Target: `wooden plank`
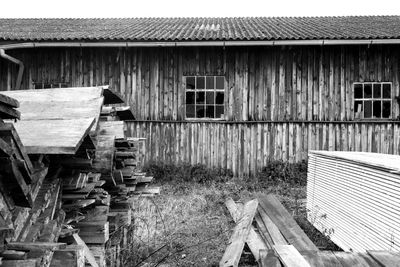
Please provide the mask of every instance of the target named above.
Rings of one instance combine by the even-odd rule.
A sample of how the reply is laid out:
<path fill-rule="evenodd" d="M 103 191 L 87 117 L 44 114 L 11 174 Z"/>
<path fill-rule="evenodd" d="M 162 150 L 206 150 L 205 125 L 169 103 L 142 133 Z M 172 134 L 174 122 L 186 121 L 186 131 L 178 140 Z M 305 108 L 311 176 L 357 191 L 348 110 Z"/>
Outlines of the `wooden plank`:
<path fill-rule="evenodd" d="M 20 121 L 14 124 L 16 131 L 18 132 L 22 142 L 28 154 L 75 154 L 84 138 L 89 132 L 95 120 L 94 118 L 89 118 L 87 119 L 65 120 L 51 120 L 29 121 Z"/>
<path fill-rule="evenodd" d="M 253 226 L 250 226 L 250 229 L 246 242 L 248 245 L 253 254 L 254 258 L 258 261 L 260 258 L 260 250 L 267 250 L 270 248 L 262 239 L 260 235 L 255 231 Z M 228 198 L 225 202 L 225 204 L 229 211 L 235 223 L 239 222 L 238 221 L 241 217 L 243 210 L 238 207 L 235 203 L 232 198 Z"/>
<path fill-rule="evenodd" d="M 103 104 L 103 97 L 98 97 L 100 98 L 96 98 L 84 101 L 80 100 L 70 101 L 57 101 L 53 102 L 47 101 L 21 101 L 21 106 L 19 110 L 21 113 L 21 120 L 32 120 L 36 121 L 41 120 L 67 120 L 74 119 L 95 118 L 95 122 L 92 131 L 95 131 L 98 123 L 100 114 L 101 108 Z"/>
<path fill-rule="evenodd" d="M 2 93 L 0 93 L 0 105 L 6 105 L 13 108 L 17 108 L 19 107 L 19 103 L 18 100 L 17 100 Z"/>
<path fill-rule="evenodd" d="M 275 254 L 273 249 L 269 249 L 271 250 L 260 250 L 260 258 L 258 262 L 260 267 L 280 267 L 282 266 L 280 261 L 278 257 Z"/>
<path fill-rule="evenodd" d="M 285 239 L 284 237 L 279 230 L 279 229 L 273 222 L 269 217 L 265 210 L 260 207 L 260 204 L 258 210 L 258 211 L 263 224 L 265 225 L 266 229 L 269 233 L 265 233 L 270 236 L 274 245 L 287 245 L 288 243 Z"/>
<path fill-rule="evenodd" d="M 245 241 L 247 240 L 250 229 L 250 227 L 257 209 L 258 204 L 258 200 L 251 200 L 244 205 L 244 210 L 243 214 L 236 225 L 233 233 L 230 239 L 230 241 L 220 262 L 220 266 L 238 266 L 239 261 L 244 247 Z"/>
<path fill-rule="evenodd" d="M 291 215 L 289 213 L 283 206 L 275 196 L 271 195 L 259 197 L 260 206 L 267 214 L 274 224 L 278 227 L 280 231 L 288 242 L 289 243 L 294 245 L 296 249 L 301 250 L 311 250 L 318 251 L 318 249 L 315 245 L 298 225 Z"/>
<path fill-rule="evenodd" d="M 279 258 L 285 267 L 310 267 L 310 265 L 293 245 L 274 245 L 273 247 Z"/>
<path fill-rule="evenodd" d="M 83 247 L 86 260 L 92 267 L 99 267 L 99 266 L 96 261 L 92 253 L 88 247 L 87 247 L 86 243 L 82 240 L 78 234 L 73 234 L 73 237 L 76 243 L 81 246 Z"/>
<path fill-rule="evenodd" d="M 38 250 L 52 250 L 52 251 L 60 249 L 66 248 L 66 244 L 64 243 L 43 242 L 11 242 L 7 243 L 7 249 L 14 250 L 21 250 L 25 251 Z"/>
<path fill-rule="evenodd" d="M 44 101 L 48 102 L 61 101 L 82 101 L 94 99 L 101 97 L 103 93 L 104 86 L 100 86 L 98 87 L 82 87 L 60 88 L 54 88 L 50 90 L 46 89 L 25 90 L 3 91 L 1 93 L 7 96 L 15 99 L 20 102 L 25 101 Z M 79 96 L 79 98 L 76 97 Z"/>
<path fill-rule="evenodd" d="M 399 253 L 395 253 L 384 251 L 379 251 L 367 250 L 367 252 L 369 255 L 383 266 L 386 267 L 400 267 L 400 255 Z"/>

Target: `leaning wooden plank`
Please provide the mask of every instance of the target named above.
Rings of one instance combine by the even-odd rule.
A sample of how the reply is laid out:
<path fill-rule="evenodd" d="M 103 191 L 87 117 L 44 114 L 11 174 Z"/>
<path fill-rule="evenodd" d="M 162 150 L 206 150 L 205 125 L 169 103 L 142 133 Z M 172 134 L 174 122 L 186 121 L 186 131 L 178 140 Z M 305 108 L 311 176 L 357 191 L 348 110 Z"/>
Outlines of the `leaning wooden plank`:
<path fill-rule="evenodd" d="M 367 260 L 364 258 L 359 256 L 358 253 L 350 252 L 341 252 L 334 251 L 333 253 L 340 263 L 344 266 L 358 266 L 362 267 L 363 266 L 376 267 L 380 267 L 381 265 L 376 262 L 371 261 L 371 259 L 367 259 Z M 392 266 L 394 265 L 389 265 Z"/>
<path fill-rule="evenodd" d="M 289 267 L 310 267 L 310 265 L 299 252 L 293 245 L 274 245 L 274 249 L 284 266 Z"/>
<path fill-rule="evenodd" d="M 45 89 L 25 90 L 3 91 L 2 90 L 2 94 L 14 98 L 20 102 L 25 101 L 47 101 L 51 102 L 60 101 L 82 101 L 89 100 L 101 97 L 103 94 L 103 90 L 107 87 L 101 86 L 96 87 L 86 87 L 64 88 L 52 88 L 51 90 Z"/>
<path fill-rule="evenodd" d="M 98 267 L 98 265 L 93 255 L 89 249 L 86 244 L 80 237 L 78 234 L 73 234 L 73 237 L 76 243 L 81 246 L 83 247 L 86 260 L 92 267 Z"/>
<path fill-rule="evenodd" d="M 398 253 L 393 253 L 385 251 L 378 251 L 368 250 L 367 253 L 378 262 L 383 266 L 386 267 L 392 266 L 393 267 L 400 267 L 400 254 Z"/>
<path fill-rule="evenodd" d="M 261 236 L 255 231 L 253 226 L 250 226 L 250 230 L 247 238 L 246 241 L 255 259 L 258 261 L 260 257 L 260 250 L 265 250 L 269 249 L 269 248 L 266 243 L 262 240 Z M 228 198 L 225 202 L 225 204 L 229 211 L 235 223 L 237 223 L 241 216 L 243 209 L 239 209 L 235 202 L 234 202 L 232 198 Z"/>
<path fill-rule="evenodd" d="M 66 244 L 64 243 L 43 242 L 9 242 L 7 245 L 7 249 L 14 250 L 21 250 L 25 251 L 36 250 L 56 250 L 66 248 Z"/>
<path fill-rule="evenodd" d="M 264 209 L 262 209 L 259 204 L 258 211 L 262 222 L 257 222 L 259 225 L 263 223 L 267 231 L 268 232 L 264 234 L 270 236 L 274 245 L 286 245 L 288 244 L 284 237 L 279 230 L 279 229 L 272 221 L 267 214 Z"/>
<path fill-rule="evenodd" d="M 294 245 L 297 250 L 313 250 L 318 251 L 318 249 L 312 241 L 308 237 L 296 222 L 290 214 L 280 202 L 274 195 L 267 195 L 259 198 L 260 206 L 266 212 L 268 216 L 272 221 L 279 229 L 282 234 L 285 238 L 290 244 Z"/>
<path fill-rule="evenodd" d="M 7 105 L 14 108 L 18 108 L 19 106 L 19 102 L 17 100 L 2 93 L 0 93 L 0 104 Z"/>
<path fill-rule="evenodd" d="M 24 145 L 28 154 L 75 154 L 85 137 L 89 132 L 94 122 L 94 118 L 85 118 L 87 119 L 67 120 L 51 120 L 29 121 L 20 121 L 14 124 L 15 128 L 19 134 L 23 145 Z"/>
<path fill-rule="evenodd" d="M 251 200 L 244 205 L 244 210 L 243 214 L 236 225 L 233 233 L 230 239 L 230 241 L 220 262 L 220 266 L 238 266 L 239 261 L 246 241 L 247 240 L 251 225 L 258 206 L 258 200 Z"/>
<path fill-rule="evenodd" d="M 0 137 L 10 145 L 10 146 L 14 147 L 14 152 L 20 156 L 25 162 L 29 172 L 32 173 L 33 171 L 33 166 L 22 141 L 21 142 L 20 134 L 16 129 L 12 123 L 7 123 L 0 125 Z"/>
<path fill-rule="evenodd" d="M 274 250 L 270 249 L 271 250 L 260 250 L 260 258 L 258 262 L 260 267 L 280 267 L 282 266 L 280 261 L 278 257 L 275 255 Z"/>
<path fill-rule="evenodd" d="M 2 139 L 0 137 L 0 156 L 3 157 L 5 156 L 10 157 L 14 154 L 14 152 L 11 146 L 6 142 Z"/>

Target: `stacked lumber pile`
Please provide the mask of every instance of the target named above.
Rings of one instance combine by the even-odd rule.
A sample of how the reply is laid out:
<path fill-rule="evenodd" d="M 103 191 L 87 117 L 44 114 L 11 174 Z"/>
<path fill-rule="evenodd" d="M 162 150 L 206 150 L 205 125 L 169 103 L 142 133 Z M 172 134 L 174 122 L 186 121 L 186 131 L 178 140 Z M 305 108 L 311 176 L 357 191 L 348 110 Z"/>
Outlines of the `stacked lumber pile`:
<path fill-rule="evenodd" d="M 262 267 L 268 267 L 273 266 L 277 267 L 284 266 L 288 267 L 331 266 L 340 266 L 344 267 L 361 266 L 382 266 L 386 267 L 393 266 L 399 266 L 400 258 L 400 254 L 396 254 L 386 251 L 368 251 L 364 253 L 353 253 L 338 251 L 320 251 L 312 242 L 298 225 L 293 218 L 274 195 L 265 195 L 244 204 L 236 203 L 229 197 L 225 203 L 236 225 L 228 245 L 220 262 L 220 266 L 238 266 L 244 248 L 246 243 L 254 257 Z"/>
<path fill-rule="evenodd" d="M 11 119 L 15 120 L 20 118 L 20 112 L 14 109 L 19 107 L 19 102 L 12 98 L 0 94 L 0 231 L 1 235 L 0 250 L 1 266 L 49 266 L 50 262 L 55 250 L 66 248 L 66 244 L 56 243 L 65 215 L 60 208 L 61 201 L 59 192 L 61 187 L 60 179 L 55 176 L 53 171 L 49 172 L 47 159 L 42 156 L 29 156 L 19 136 L 12 123 L 4 123 L 3 119 L 7 120 Z"/>
<path fill-rule="evenodd" d="M 400 190 L 400 156 L 360 152 L 343 152 L 311 151 L 309 155 L 308 168 L 307 203 L 307 207 L 310 211 L 307 219 L 320 231 L 328 230 L 332 232 L 330 239 L 345 251 L 365 252 L 367 250 L 385 250 L 395 252 L 400 252 L 400 212 Z"/>
<path fill-rule="evenodd" d="M 83 266 L 120 266 L 122 252 L 129 248 L 129 243 L 133 235 L 131 226 L 133 202 L 140 196 L 152 196 L 159 193 L 160 189 L 147 186 L 153 179 L 141 171 L 143 156 L 143 138 L 126 138 L 125 133 L 125 123 L 119 119 L 132 119 L 132 113 L 126 108 L 111 108 L 112 113 L 100 117 L 103 104 L 119 104 L 123 102 L 121 98 L 106 87 L 90 87 L 88 88 L 61 88 L 49 90 L 25 90 L 6 92 L 7 96 L 0 95 L 0 150 L 0 218 L 3 240 L 0 251 L 4 266 Z M 9 120 L 5 124 L 2 119 Z M 21 112 L 15 110 L 18 106 Z"/>

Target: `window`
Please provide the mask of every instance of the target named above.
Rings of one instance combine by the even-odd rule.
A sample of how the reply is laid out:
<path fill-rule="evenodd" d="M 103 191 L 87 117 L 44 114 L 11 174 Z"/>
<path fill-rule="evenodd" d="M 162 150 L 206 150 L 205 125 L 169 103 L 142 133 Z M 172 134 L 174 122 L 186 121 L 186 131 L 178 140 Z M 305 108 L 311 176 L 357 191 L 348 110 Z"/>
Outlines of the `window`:
<path fill-rule="evenodd" d="M 367 82 L 365 83 L 354 83 L 354 114 L 356 119 L 368 119 L 387 118 L 391 118 L 392 97 L 391 99 L 392 89 L 392 83 L 388 82 Z"/>
<path fill-rule="evenodd" d="M 224 119 L 224 88 L 225 80 L 224 76 L 185 76 L 186 86 L 186 118 L 196 118 Z"/>

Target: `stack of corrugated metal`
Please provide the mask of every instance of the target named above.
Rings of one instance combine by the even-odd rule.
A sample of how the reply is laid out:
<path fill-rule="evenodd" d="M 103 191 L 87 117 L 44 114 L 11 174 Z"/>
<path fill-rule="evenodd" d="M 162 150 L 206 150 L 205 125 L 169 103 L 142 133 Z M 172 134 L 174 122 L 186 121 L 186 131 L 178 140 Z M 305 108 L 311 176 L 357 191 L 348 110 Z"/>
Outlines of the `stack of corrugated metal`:
<path fill-rule="evenodd" d="M 313 151 L 309 152 L 307 187 L 307 208 L 309 212 L 308 217 L 309 221 L 320 231 L 330 235 L 332 241 L 346 251 L 364 252 L 366 250 L 384 250 L 400 252 L 400 156 L 373 153 L 357 152 L 342 152 Z"/>

